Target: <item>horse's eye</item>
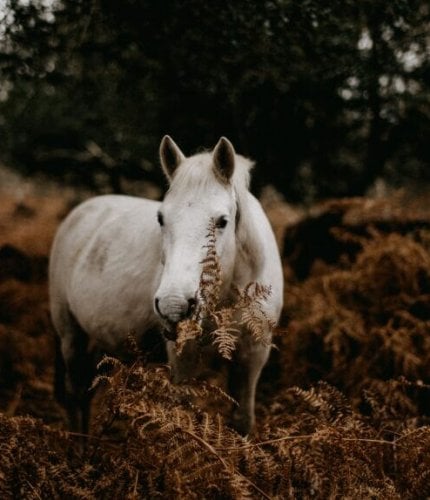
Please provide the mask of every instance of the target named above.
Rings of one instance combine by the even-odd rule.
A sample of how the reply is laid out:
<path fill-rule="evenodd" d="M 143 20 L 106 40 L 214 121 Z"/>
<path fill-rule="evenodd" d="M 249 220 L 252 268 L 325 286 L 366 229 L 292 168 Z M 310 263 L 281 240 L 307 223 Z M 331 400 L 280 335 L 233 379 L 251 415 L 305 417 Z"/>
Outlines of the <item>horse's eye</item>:
<path fill-rule="evenodd" d="M 160 226 L 163 226 L 164 224 L 164 219 L 162 214 L 160 213 L 162 212 L 157 212 L 157 219 Z"/>
<path fill-rule="evenodd" d="M 226 226 L 228 222 L 227 218 L 224 216 L 222 216 L 218 218 L 216 222 L 216 227 L 221 229 L 226 227 Z"/>

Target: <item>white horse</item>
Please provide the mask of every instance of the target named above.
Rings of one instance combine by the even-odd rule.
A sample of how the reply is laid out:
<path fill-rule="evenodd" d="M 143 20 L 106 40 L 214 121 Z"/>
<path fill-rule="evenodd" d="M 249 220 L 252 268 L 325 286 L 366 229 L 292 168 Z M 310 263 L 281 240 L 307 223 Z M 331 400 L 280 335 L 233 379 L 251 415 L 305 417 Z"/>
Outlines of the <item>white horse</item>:
<path fill-rule="evenodd" d="M 174 349 L 175 326 L 180 320 L 189 317 L 195 307 L 208 230 L 211 220 L 216 224 L 216 248 L 222 271 L 222 298 L 228 298 L 233 286 L 241 288 L 252 282 L 271 286 L 271 295 L 263 304 L 263 311 L 272 322 L 277 323 L 282 308 L 283 280 L 280 257 L 271 227 L 258 201 L 248 190 L 251 162 L 235 153 L 233 146 L 226 138 L 221 138 L 212 153 L 206 152 L 186 158 L 170 137 L 165 135 L 160 146 L 161 165 L 171 185 L 163 202 L 118 195 L 106 195 L 93 198 L 76 207 L 61 224 L 53 244 L 49 269 L 51 317 L 58 336 L 62 356 L 64 400 L 72 429 L 87 433 L 90 401 L 88 388 L 94 375 L 94 348 L 115 354 L 131 332 L 140 340 L 152 327 L 164 326 L 169 361 L 175 383 L 195 375 L 199 348 L 191 340 L 179 356 Z M 256 386 L 261 372 L 269 356 L 270 346 L 254 341 L 249 332 L 243 331 L 231 364 L 230 385 L 233 396 L 239 404 L 233 415 L 233 426 L 244 435 L 251 431 L 255 421 L 254 408 Z M 272 332 L 265 332 L 270 340 Z"/>

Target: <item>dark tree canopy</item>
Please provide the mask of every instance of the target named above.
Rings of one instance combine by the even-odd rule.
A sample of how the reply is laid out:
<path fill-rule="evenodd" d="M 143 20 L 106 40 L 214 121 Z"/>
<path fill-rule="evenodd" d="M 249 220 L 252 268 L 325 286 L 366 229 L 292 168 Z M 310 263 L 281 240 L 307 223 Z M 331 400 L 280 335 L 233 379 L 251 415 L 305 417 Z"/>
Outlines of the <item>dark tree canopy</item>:
<path fill-rule="evenodd" d="M 294 200 L 363 193 L 379 176 L 394 182 L 430 180 L 430 56 L 430 7 L 425 0 L 301 0 L 241 0 L 212 3 L 199 0 L 67 0 L 54 2 L 8 0 L 0 30 L 0 159 L 29 173 L 39 170 L 71 180 L 95 182 L 91 173 L 103 168 L 115 173 L 112 189 L 120 189 L 117 176 L 144 177 L 157 183 L 163 179 L 157 167 L 159 139 L 168 132 L 189 154 L 198 146 L 213 147 L 221 134 L 230 138 L 238 151 L 255 159 L 259 165 L 254 174 L 256 187 L 270 183 Z"/>

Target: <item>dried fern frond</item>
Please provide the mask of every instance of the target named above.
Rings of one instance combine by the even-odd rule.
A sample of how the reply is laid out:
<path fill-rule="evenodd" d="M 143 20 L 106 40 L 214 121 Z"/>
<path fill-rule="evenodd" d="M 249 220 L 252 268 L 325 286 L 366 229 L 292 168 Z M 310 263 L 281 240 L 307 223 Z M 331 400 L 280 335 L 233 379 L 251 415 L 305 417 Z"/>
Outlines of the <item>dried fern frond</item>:
<path fill-rule="evenodd" d="M 270 345 L 271 339 L 270 333 L 275 329 L 276 324 L 268 317 L 263 308 L 262 302 L 267 300 L 270 296 L 272 292 L 270 286 L 263 285 L 255 282 L 250 282 L 243 290 L 235 289 L 236 295 L 234 306 L 239 313 L 241 322 L 251 334 L 255 341 Z"/>
<path fill-rule="evenodd" d="M 220 324 L 211 334 L 213 337 L 213 343 L 216 347 L 220 355 L 227 360 L 231 360 L 237 344 L 239 331 L 238 329 Z"/>
<path fill-rule="evenodd" d="M 322 276 L 312 276 L 303 283 L 290 285 L 285 295 L 285 316 L 291 318 L 287 334 L 280 339 L 283 365 L 293 366 L 294 370 L 286 373 L 285 383 L 296 383 L 304 380 L 311 383 L 322 377 L 359 398 L 362 389 L 371 379 L 386 380 L 402 375 L 411 380 L 430 380 L 430 338 L 427 333 L 430 314 L 430 254 L 425 247 L 410 236 L 374 233 L 372 238 L 365 242 L 355 261 L 350 263 L 349 267 L 335 270 Z"/>
<path fill-rule="evenodd" d="M 411 431 L 406 431 L 396 440 L 395 453 L 395 459 L 396 469 L 401 481 L 399 485 L 404 498 L 427 498 L 430 494 L 430 426 L 425 426 Z"/>
<path fill-rule="evenodd" d="M 256 492 L 267 497 L 258 485 L 240 471 L 240 457 L 227 451 L 219 451 L 219 449 L 243 446 L 245 440 L 225 425 L 219 415 L 213 416 L 199 409 L 193 402 L 194 396 L 205 397 L 212 396 L 224 398 L 225 394 L 221 391 L 215 392 L 207 385 L 175 385 L 170 382 L 170 374 L 166 367 L 146 368 L 140 360 L 129 367 L 123 365 L 115 368 L 111 374 L 107 376 L 108 388 L 105 394 L 105 421 L 111 422 L 112 415 L 116 415 L 117 425 L 121 426 L 127 423 L 126 432 L 123 436 L 125 440 L 120 457 L 126 460 L 134 478 L 139 472 L 139 487 L 148 483 L 152 485 L 151 496 L 156 496 L 170 492 L 179 492 L 187 498 L 195 498 L 198 491 L 198 496 L 234 498 L 245 498 Z M 99 421 L 100 437 L 109 433 L 111 428 Z M 161 473 L 163 477 L 163 492 L 157 490 L 157 478 Z M 147 461 L 147 457 L 152 457 L 151 468 L 143 467 Z M 173 475 L 168 472 L 174 470 L 178 472 Z"/>
<path fill-rule="evenodd" d="M 250 283 L 242 289 L 233 288 L 231 303 L 226 307 L 221 299 L 222 271 L 216 248 L 216 222 L 212 220 L 208 230 L 205 256 L 201 263 L 202 267 L 197 295 L 198 299 L 198 305 L 191 318 L 180 322 L 177 327 L 177 333 L 176 350 L 180 355 L 186 342 L 190 340 L 198 340 L 203 334 L 202 322 L 212 325 L 209 334 L 213 344 L 223 358 L 230 360 L 238 342 L 241 332 L 246 331 L 250 334 L 255 342 L 270 344 L 271 333 L 275 327 L 275 323 L 265 314 L 262 302 L 269 298 L 271 291 L 271 287 L 254 282 Z"/>
<path fill-rule="evenodd" d="M 201 262 L 202 267 L 199 285 L 198 296 L 202 311 L 212 311 L 216 309 L 219 301 L 222 282 L 222 271 L 216 248 L 216 225 L 215 220 L 212 219 L 209 226 L 207 236 L 207 242 L 204 248 L 206 248 L 206 255 Z"/>
<path fill-rule="evenodd" d="M 200 322 L 199 322 L 194 319 L 187 319 L 178 323 L 176 330 L 177 336 L 175 344 L 177 354 L 180 355 L 186 343 L 191 340 L 197 340 L 202 336 L 203 330 Z"/>

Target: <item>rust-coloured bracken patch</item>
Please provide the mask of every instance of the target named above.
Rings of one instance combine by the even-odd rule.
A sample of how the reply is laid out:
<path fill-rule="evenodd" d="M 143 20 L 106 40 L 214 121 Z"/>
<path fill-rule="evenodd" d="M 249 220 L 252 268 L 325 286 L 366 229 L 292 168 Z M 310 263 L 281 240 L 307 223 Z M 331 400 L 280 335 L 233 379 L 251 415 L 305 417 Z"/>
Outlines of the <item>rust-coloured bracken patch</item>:
<path fill-rule="evenodd" d="M 132 348 L 128 365 L 109 357 L 101 365 L 91 436 L 78 436 L 65 432 L 64 416 L 53 397 L 54 343 L 47 303 L 46 267 L 48 252 L 58 221 L 67 208 L 60 198 L 27 199 L 24 204 L 4 196 L 0 210 L 0 450 L 0 497 L 7 498 L 344 498 L 412 499 L 430 496 L 430 239 L 428 214 L 412 212 L 394 199 L 376 203 L 363 199 L 333 201 L 291 222 L 281 217 L 288 212 L 272 205 L 277 234 L 285 238 L 285 307 L 273 354 L 261 381 L 257 409 L 257 433 L 249 439 L 237 435 L 226 423 L 224 409 L 234 404 L 221 389 L 202 382 L 178 386 L 171 384 L 169 369 L 162 364 L 148 363 Z M 320 248 L 312 230 L 320 220 Z"/>

